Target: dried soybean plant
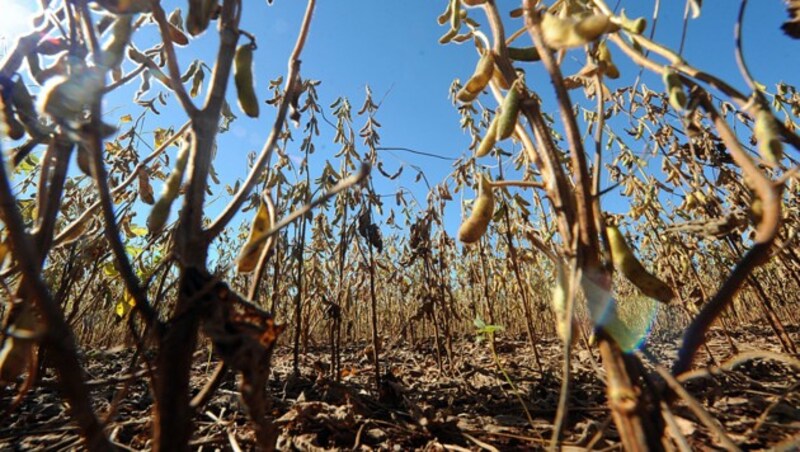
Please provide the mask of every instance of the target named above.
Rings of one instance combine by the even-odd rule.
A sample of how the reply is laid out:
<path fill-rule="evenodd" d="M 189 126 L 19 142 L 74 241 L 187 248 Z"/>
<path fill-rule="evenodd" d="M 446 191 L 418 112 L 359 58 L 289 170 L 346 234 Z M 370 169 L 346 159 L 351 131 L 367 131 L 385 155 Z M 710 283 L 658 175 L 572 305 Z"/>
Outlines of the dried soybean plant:
<path fill-rule="evenodd" d="M 99 1 L 43 1 L 33 31 L 19 39 L 0 66 L 4 130 L 12 140 L 26 140 L 9 154 L 25 179 L 14 188 L 5 169 L 0 176 L 0 199 L 5 230 L 2 247 L 13 259 L 2 271 L 13 299 L 5 319 L 1 365 L 3 381 L 12 382 L 27 369 L 30 386 L 37 357 L 56 369 L 61 390 L 89 450 L 114 449 L 92 404 L 75 337 L 75 321 L 91 322 L 90 305 L 111 303 L 119 319 L 126 319 L 141 359 L 144 349 L 155 347 L 155 358 L 150 362 L 154 398 L 153 447 L 158 450 L 187 450 L 192 432 L 189 373 L 200 330 L 208 337 L 225 365 L 241 374 L 240 391 L 261 447 L 273 449 L 277 437 L 264 393 L 272 349 L 282 330 L 270 313 L 235 292 L 222 279 L 226 272 L 212 273 L 208 270 L 209 247 L 217 237 L 228 242 L 226 226 L 249 199 L 265 173 L 276 145 L 285 137 L 287 114 L 297 121 L 304 110 L 298 103 L 301 93 L 314 89 L 300 78 L 300 59 L 316 2 L 309 0 L 279 97 L 269 102 L 276 106 L 271 132 L 245 180 L 229 191 L 232 199 L 213 222 L 204 217 L 211 180 L 218 184 L 213 166 L 218 133 L 225 131 L 235 116 L 227 100 L 228 79 L 233 77 L 239 109 L 251 118 L 261 115 L 252 64 L 258 37 L 238 26 L 243 13 L 254 5 L 237 0 L 191 0 L 184 15 L 179 8 L 167 14 L 158 0 L 137 2 Z M 248 239 L 235 265 L 240 272 L 256 272 L 246 287 L 254 299 L 272 242 L 281 237 L 278 231 L 307 214 L 310 209 L 363 180 L 369 166 L 348 169 L 351 173 L 314 201 L 305 196 L 294 212 L 287 212 L 280 193 L 262 192 Z M 128 131 L 117 135 L 117 128 L 104 122 L 103 98 L 138 77 L 142 80 L 133 100 L 145 110 L 137 120 L 126 114 L 118 123 Z M 169 104 L 172 95 L 189 120 L 176 130 L 155 129 L 155 144 L 150 155 L 142 157 L 135 148 L 145 145 L 143 120 Z M 182 74 L 177 47 L 188 46 L 202 33 L 218 33 L 219 45 L 213 65 L 195 59 Z M 146 29 L 156 29 L 161 37 L 153 47 L 140 51 L 135 38 Z M 135 200 L 149 205 L 145 228 L 133 222 Z M 67 177 L 72 152 L 85 176 Z M 153 191 L 152 179 L 165 181 L 160 196 Z M 165 152 L 173 143 L 180 148 L 173 159 Z M 34 152 L 41 143 L 48 146 L 38 161 Z M 22 202 L 21 194 L 34 194 L 33 201 Z M 28 87 L 33 85 L 39 105 L 35 104 Z M 194 102 L 206 88 L 202 107 Z M 100 274 L 107 276 L 97 285 L 93 280 Z M 177 220 L 171 224 L 172 212 L 177 210 Z M 30 79 L 21 74 L 26 65 Z M 94 332 L 109 337 L 109 330 Z"/>
<path fill-rule="evenodd" d="M 569 391 L 570 349 L 577 330 L 574 321 L 579 293 L 583 298 L 606 372 L 608 403 L 626 450 L 670 448 L 661 411 L 662 395 L 642 385 L 643 378 L 636 357 L 619 347 L 630 332 L 618 316 L 620 289 L 632 284 L 640 293 L 664 303 L 679 299 L 691 315 L 673 371 L 676 376 L 689 370 L 709 328 L 733 302 L 745 282 L 753 288 L 786 352 L 797 351 L 753 273 L 786 255 L 787 245 L 776 250 L 775 243 L 790 243 L 796 230 L 780 227 L 783 223 L 796 225 L 796 193 L 785 194 L 784 187 L 797 170 L 797 160 L 783 151 L 784 143 L 799 151 L 800 139 L 793 131 L 797 112 L 794 89 L 782 84 L 775 95 L 753 81 L 741 56 L 740 37 L 737 33 L 737 56 L 752 93 L 743 94 L 719 78 L 695 68 L 678 53 L 652 40 L 646 18 L 628 18 L 622 10 L 613 10 L 601 0 L 558 1 L 550 5 L 531 0 L 524 0 L 520 8 L 505 12 L 492 0 L 450 0 L 438 22 L 449 27 L 439 43 L 474 42 L 479 56 L 475 71 L 464 84 L 454 86 L 455 97 L 470 118 L 486 89 L 499 105 L 491 110 L 483 102 L 485 124 L 461 121 L 474 137 L 483 129 L 482 137 L 473 140 L 474 159 L 479 162 L 493 152 L 502 157 L 501 143 L 510 138 L 521 144 L 525 181 L 515 184 L 529 186 L 548 201 L 543 220 L 558 232 L 530 230 L 531 246 L 545 253 L 556 276 L 552 302 L 564 346 L 564 372 L 561 398 L 551 445 L 558 445 Z M 459 228 L 459 240 L 476 248 L 480 257 L 491 240 L 480 239 L 505 213 L 495 212 L 497 193 L 512 181 L 493 181 L 472 163 L 462 162 L 463 170 L 473 172 L 477 195 L 469 215 Z M 657 253 L 656 265 L 648 269 L 641 263 L 621 229 L 628 221 L 606 213 L 602 207 L 601 178 L 623 186 L 622 196 L 630 200 L 629 218 L 650 231 L 640 243 L 640 250 Z M 632 86 L 612 91 L 606 83 L 622 76 L 620 67 L 639 67 L 662 78 L 666 88 L 653 90 L 638 79 Z M 553 87 L 561 122 L 552 121 L 543 109 L 544 88 L 536 89 L 525 76 L 540 65 Z M 730 269 L 700 278 L 693 267 L 691 248 L 708 250 L 714 267 Z M 679 286 L 686 273 L 694 273 L 700 298 Z M 563 73 L 570 58 L 585 60 L 585 66 L 572 76 Z M 659 180 L 649 166 L 649 160 L 660 156 L 666 180 Z M 677 238 L 693 224 L 700 227 L 693 239 Z M 684 192 L 682 203 L 671 210 L 664 206 Z M 580 88 L 587 99 L 574 104 L 572 98 Z M 627 124 L 628 136 L 617 136 L 618 124 Z M 489 37 L 481 31 L 479 19 L 489 24 Z M 483 264 L 484 290 L 488 290 L 487 266 Z M 767 101 L 771 97 L 773 107 L 787 118 L 781 121 Z M 508 23 L 518 27 L 518 33 L 506 34 Z M 737 29 L 739 33 L 746 2 L 742 3 Z M 616 269 L 628 282 L 613 279 Z M 700 2 L 691 2 L 697 17 Z M 720 177 L 716 182 L 708 179 L 714 172 Z M 625 57 L 635 64 L 618 64 Z M 693 295 L 701 305 L 687 302 Z M 511 22 L 502 19 L 510 12 Z"/>

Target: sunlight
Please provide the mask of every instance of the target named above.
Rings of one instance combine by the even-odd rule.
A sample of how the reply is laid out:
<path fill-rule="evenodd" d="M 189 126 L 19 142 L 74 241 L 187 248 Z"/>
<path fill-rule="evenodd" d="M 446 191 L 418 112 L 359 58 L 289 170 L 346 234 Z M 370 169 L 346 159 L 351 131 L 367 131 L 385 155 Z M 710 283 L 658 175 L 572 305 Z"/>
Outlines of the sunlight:
<path fill-rule="evenodd" d="M 30 28 L 30 17 L 35 11 L 36 4 L 28 0 L 0 0 L 0 41 L 4 47 L 9 46 L 16 40 L 19 35 Z"/>

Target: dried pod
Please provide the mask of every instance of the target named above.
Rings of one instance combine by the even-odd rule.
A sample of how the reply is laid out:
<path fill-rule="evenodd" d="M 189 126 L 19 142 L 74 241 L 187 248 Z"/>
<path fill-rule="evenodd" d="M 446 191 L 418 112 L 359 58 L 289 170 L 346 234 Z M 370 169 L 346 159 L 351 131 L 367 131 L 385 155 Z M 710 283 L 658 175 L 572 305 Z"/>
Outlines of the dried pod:
<path fill-rule="evenodd" d="M 754 134 L 757 140 L 759 152 L 762 158 L 767 162 L 773 165 L 777 165 L 783 157 L 783 145 L 781 141 L 777 122 L 774 116 L 768 108 L 762 107 L 757 110 L 754 127 Z"/>
<path fill-rule="evenodd" d="M 512 60 L 528 62 L 532 62 L 539 61 L 541 58 L 538 51 L 535 47 L 523 47 L 525 48 L 508 47 L 508 55 Z"/>
<path fill-rule="evenodd" d="M 179 28 L 174 25 L 170 23 L 169 26 L 169 35 L 174 44 L 180 46 L 184 46 L 188 45 L 189 41 L 187 36 Z"/>
<path fill-rule="evenodd" d="M 450 19 L 451 29 L 455 30 L 459 30 L 461 25 L 462 15 L 461 4 L 461 0 L 451 0 L 451 12 Z"/>
<path fill-rule="evenodd" d="M 494 213 L 494 199 L 491 182 L 485 175 L 482 175 L 479 185 L 479 195 L 474 202 L 473 208 L 470 216 L 460 227 L 458 233 L 459 240 L 464 243 L 473 243 L 479 240 L 486 231 Z"/>
<path fill-rule="evenodd" d="M 520 79 L 516 79 L 511 86 L 507 93 L 502 105 L 502 110 L 499 116 L 497 116 L 497 127 L 496 131 L 498 140 L 508 139 L 513 133 L 519 117 L 520 103 L 522 84 Z"/>
<path fill-rule="evenodd" d="M 150 180 L 146 170 L 144 168 L 140 168 L 137 175 L 138 179 L 138 191 L 140 199 L 146 204 L 153 205 L 155 202 L 153 189 L 150 183 Z"/>
<path fill-rule="evenodd" d="M 193 36 L 197 36 L 206 30 L 215 12 L 217 5 L 217 0 L 189 0 L 188 17 L 187 15 L 186 27 L 187 31 Z"/>
<path fill-rule="evenodd" d="M 475 158 L 480 158 L 486 156 L 494 147 L 496 143 L 497 139 L 497 125 L 498 121 L 496 117 L 495 117 L 487 129 L 486 133 L 480 143 L 475 153 Z"/>
<path fill-rule="evenodd" d="M 672 288 L 652 274 L 647 271 L 644 267 L 636 258 L 632 251 L 627 244 L 623 235 L 616 226 L 608 226 L 606 230 L 611 250 L 612 258 L 615 267 L 632 283 L 645 295 L 664 303 L 669 303 L 674 296 Z"/>
<path fill-rule="evenodd" d="M 62 122 L 79 120 L 84 107 L 90 104 L 96 100 L 103 86 L 103 74 L 95 68 L 91 68 L 71 74 L 69 78 L 59 77 L 52 78 L 44 88 L 44 93 L 41 97 L 42 101 L 41 110 L 50 115 L 55 122 Z"/>
<path fill-rule="evenodd" d="M 458 100 L 465 103 L 470 102 L 479 95 L 482 90 L 486 87 L 491 79 L 494 72 L 495 60 L 493 52 L 488 49 L 480 59 L 473 74 L 456 96 Z"/>
<path fill-rule="evenodd" d="M 505 90 L 509 89 L 511 84 L 509 82 L 502 73 L 502 71 L 495 65 L 492 77 L 492 81 L 500 88 Z"/>
<path fill-rule="evenodd" d="M 618 68 L 613 62 L 611 54 L 607 46 L 605 40 L 597 45 L 597 57 L 598 62 L 603 69 L 604 74 L 611 79 L 615 79 L 619 78 L 620 74 Z"/>
<path fill-rule="evenodd" d="M 638 34 L 643 33 L 647 25 L 647 21 L 644 17 L 640 17 L 636 19 L 631 19 L 626 16 L 624 9 L 620 13 L 619 17 L 615 18 L 621 28 L 631 33 Z"/>
<path fill-rule="evenodd" d="M 234 62 L 234 79 L 237 92 L 239 106 L 244 113 L 253 118 L 259 117 L 259 104 L 255 92 L 253 76 L 253 52 L 254 46 L 250 44 L 239 46 L 236 52 Z"/>
<path fill-rule="evenodd" d="M 164 185 L 162 195 L 156 202 L 147 218 L 147 226 L 151 235 L 154 235 L 161 231 L 166 223 L 170 213 L 172 204 L 179 194 L 181 182 L 184 174 L 191 148 L 191 140 L 185 138 L 176 160 L 175 167 L 168 177 Z"/>
<path fill-rule="evenodd" d="M 663 79 L 668 93 L 670 105 L 675 109 L 679 111 L 683 110 L 686 106 L 687 98 L 683 89 L 683 85 L 677 73 L 670 69 L 666 69 L 663 75 Z"/>
<path fill-rule="evenodd" d="M 470 92 L 479 92 L 485 88 L 491 79 L 494 69 L 495 60 L 493 52 L 487 49 L 480 59 L 477 65 L 474 73 L 465 86 Z"/>
<path fill-rule="evenodd" d="M 611 30 L 615 27 L 610 21 L 608 16 L 601 14 L 595 14 L 576 21 L 573 17 L 561 18 L 549 13 L 543 13 L 541 23 L 544 40 L 548 47 L 556 50 L 573 48 L 584 45 L 596 39 L 603 34 Z"/>
<path fill-rule="evenodd" d="M 260 204 L 253 220 L 247 242 L 243 245 L 242 254 L 238 259 L 237 266 L 237 272 L 242 273 L 248 273 L 254 271 L 262 255 L 270 249 L 273 239 L 271 238 L 262 241 L 257 245 L 254 244 L 262 239 L 264 235 L 271 229 L 275 222 L 274 211 L 274 207 L 268 195 L 265 195 Z"/>
<path fill-rule="evenodd" d="M 132 15 L 122 15 L 117 18 L 112 26 L 111 31 L 112 35 L 110 39 L 103 48 L 100 64 L 106 68 L 110 69 L 119 67 L 123 60 L 125 47 L 127 46 L 133 29 L 132 24 Z"/>
<path fill-rule="evenodd" d="M 575 33 L 587 42 L 593 41 L 610 30 L 610 28 L 615 27 L 611 22 L 609 16 L 602 14 L 594 14 L 577 21 L 575 25 Z"/>

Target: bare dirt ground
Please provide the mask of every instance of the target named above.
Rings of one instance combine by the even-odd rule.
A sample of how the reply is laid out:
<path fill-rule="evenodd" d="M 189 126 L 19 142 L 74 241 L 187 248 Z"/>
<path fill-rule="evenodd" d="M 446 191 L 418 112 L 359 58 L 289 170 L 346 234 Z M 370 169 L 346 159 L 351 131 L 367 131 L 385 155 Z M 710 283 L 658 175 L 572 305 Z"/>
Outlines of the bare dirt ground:
<path fill-rule="evenodd" d="M 533 450 L 545 448 L 552 433 L 560 386 L 561 346 L 556 340 L 539 344 L 538 351 L 544 368 L 540 369 L 527 342 L 498 338 L 496 351 L 513 387 L 499 370 L 487 344 L 464 339 L 454 344 L 454 371 L 440 371 L 432 344 L 393 347 L 382 355 L 387 375 L 381 396 L 372 391 L 374 370 L 363 347 L 347 348 L 342 355 L 343 377 L 337 384 L 327 374 L 329 355 L 325 350 L 310 351 L 301 357 L 300 376 L 293 378 L 291 349 L 280 346 L 274 358 L 272 379 L 273 411 L 281 432 L 278 447 L 285 450 Z M 781 352 L 773 335 L 765 329 L 753 328 L 734 334 L 737 355 L 719 331 L 713 332 L 708 347 L 718 365 L 712 373 L 696 372 L 685 386 L 731 440 L 742 449 L 792 448 L 800 445 L 800 371 L 775 356 L 765 356 L 764 351 Z M 150 449 L 152 399 L 143 366 L 130 372 L 131 348 L 87 351 L 87 367 L 96 398 L 97 412 L 103 416 L 113 406 L 117 413 L 106 429 L 118 447 L 131 450 Z M 0 450 L 71 450 L 81 446 L 65 405 L 57 395 L 54 378 L 48 373 L 13 412 L 0 417 Z M 563 436 L 565 449 L 621 450 L 605 399 L 603 374 L 596 354 L 580 347 L 574 353 L 569 415 Z M 197 450 L 253 450 L 254 437 L 237 394 L 235 379 L 231 376 L 225 380 L 210 402 L 195 414 L 195 432 L 192 447 Z M 679 430 L 692 449 L 717 449 L 721 444 L 715 433 L 683 399 L 675 403 L 673 430 Z M 200 389 L 217 366 L 206 350 L 197 353 L 193 376 L 195 387 Z M 647 345 L 650 355 L 666 365 L 675 357 L 677 338 L 667 338 Z M 0 409 L 5 410 L 17 393 L 8 388 L 0 392 Z M 800 341 L 800 328 L 790 329 L 794 341 Z M 697 363 L 711 362 L 705 350 Z"/>

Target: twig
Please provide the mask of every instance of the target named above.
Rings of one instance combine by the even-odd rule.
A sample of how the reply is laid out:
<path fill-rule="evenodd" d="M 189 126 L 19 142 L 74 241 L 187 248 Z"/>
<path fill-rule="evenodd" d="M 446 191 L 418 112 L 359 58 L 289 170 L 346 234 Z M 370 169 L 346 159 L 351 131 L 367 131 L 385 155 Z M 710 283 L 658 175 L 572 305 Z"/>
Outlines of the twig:
<path fill-rule="evenodd" d="M 100 134 L 102 112 L 99 98 L 91 107 L 91 118 L 90 127 L 86 129 L 82 137 L 91 152 L 90 168 L 96 185 L 105 226 L 104 230 L 105 236 L 114 255 L 116 266 L 123 280 L 126 290 L 134 298 L 137 309 L 144 317 L 148 324 L 158 322 L 158 316 L 149 303 L 146 292 L 142 287 L 128 256 L 124 245 L 121 240 L 115 216 L 113 199 L 109 189 L 107 175 L 103 160 L 103 140 Z"/>
<path fill-rule="evenodd" d="M 126 179 L 112 189 L 110 193 L 112 196 L 117 194 L 123 190 L 134 181 L 137 180 L 138 172 L 167 149 L 171 145 L 188 129 L 191 123 L 188 122 L 183 125 L 169 138 L 160 146 L 136 165 Z M 79 227 L 88 220 L 101 205 L 101 201 L 96 201 L 85 209 L 80 216 L 61 231 L 54 239 L 54 246 L 58 246 L 64 242 L 68 236 L 72 234 L 75 229 Z"/>
<path fill-rule="evenodd" d="M 251 242 L 241 250 L 240 256 L 247 255 L 255 249 L 262 243 L 299 218 L 305 215 L 318 205 L 326 202 L 340 192 L 353 186 L 359 183 L 367 177 L 370 172 L 370 166 L 367 162 L 363 163 L 358 172 L 342 180 L 323 195 L 293 212 L 273 226 L 270 230 Z"/>
<path fill-rule="evenodd" d="M 221 233 L 243 204 L 256 184 L 265 168 L 269 163 L 276 143 L 283 127 L 289 106 L 299 87 L 300 56 L 304 47 L 315 5 L 315 0 L 309 0 L 296 44 L 289 60 L 286 86 L 269 136 L 244 183 L 231 201 L 223 211 L 205 231 L 206 240 L 210 241 Z"/>
<path fill-rule="evenodd" d="M 732 301 L 734 296 L 755 267 L 762 264 L 769 255 L 769 251 L 779 231 L 781 220 L 781 201 L 779 191 L 772 183 L 758 168 L 741 146 L 725 120 L 719 114 L 706 96 L 701 96 L 701 105 L 710 116 L 722 140 L 727 147 L 733 159 L 750 181 L 754 190 L 763 203 L 763 213 L 762 220 L 757 226 L 754 244 L 736 265 L 712 299 L 708 301 L 686 330 L 678 356 L 673 366 L 673 374 L 678 375 L 688 370 L 698 349 L 705 342 L 705 334 L 717 318 Z"/>
<path fill-rule="evenodd" d="M 402 151 L 424 156 L 430 157 L 442 160 L 449 161 L 456 161 L 457 159 L 437 154 L 421 151 L 416 150 L 406 147 L 382 147 L 375 147 L 376 151 L 384 150 L 389 151 Z"/>
<path fill-rule="evenodd" d="M 150 0 L 153 17 L 158 24 L 166 53 L 167 66 L 171 82 L 171 87 L 176 94 L 181 105 L 191 118 L 198 110 L 197 109 L 181 82 L 181 73 L 178 64 L 173 41 L 170 34 L 170 25 L 160 4 L 160 0 Z"/>
<path fill-rule="evenodd" d="M 658 374 L 664 379 L 668 386 L 684 400 L 689 408 L 698 418 L 701 422 L 715 434 L 724 448 L 728 450 L 736 451 L 741 450 L 730 438 L 718 423 L 702 406 L 696 399 L 689 394 L 672 374 L 660 365 L 654 363 L 654 367 Z"/>
<path fill-rule="evenodd" d="M 41 314 L 45 329 L 45 334 L 42 344 L 52 352 L 51 356 L 58 373 L 62 392 L 70 404 L 72 413 L 90 449 L 97 450 L 112 450 L 112 447 L 104 433 L 92 409 L 89 391 L 85 384 L 85 378 L 77 356 L 77 346 L 71 330 L 64 320 L 62 311 L 52 298 L 50 291 L 42 278 L 40 267 L 35 257 L 34 246 L 26 232 L 24 222 L 17 206 L 4 165 L 0 165 L 0 207 L 8 233 L 8 238 L 14 250 L 14 256 L 17 260 L 26 293 L 35 304 Z"/>
<path fill-rule="evenodd" d="M 755 92 L 758 90 L 751 73 L 744 59 L 742 47 L 742 35 L 744 16 L 748 0 L 741 0 L 737 21 L 734 28 L 735 44 L 735 55 L 738 67 L 744 79 L 752 91 Z"/>
<path fill-rule="evenodd" d="M 535 181 L 521 180 L 497 180 L 491 182 L 490 185 L 492 188 L 501 187 L 514 187 L 537 188 L 542 189 L 546 188 L 543 183 Z"/>

